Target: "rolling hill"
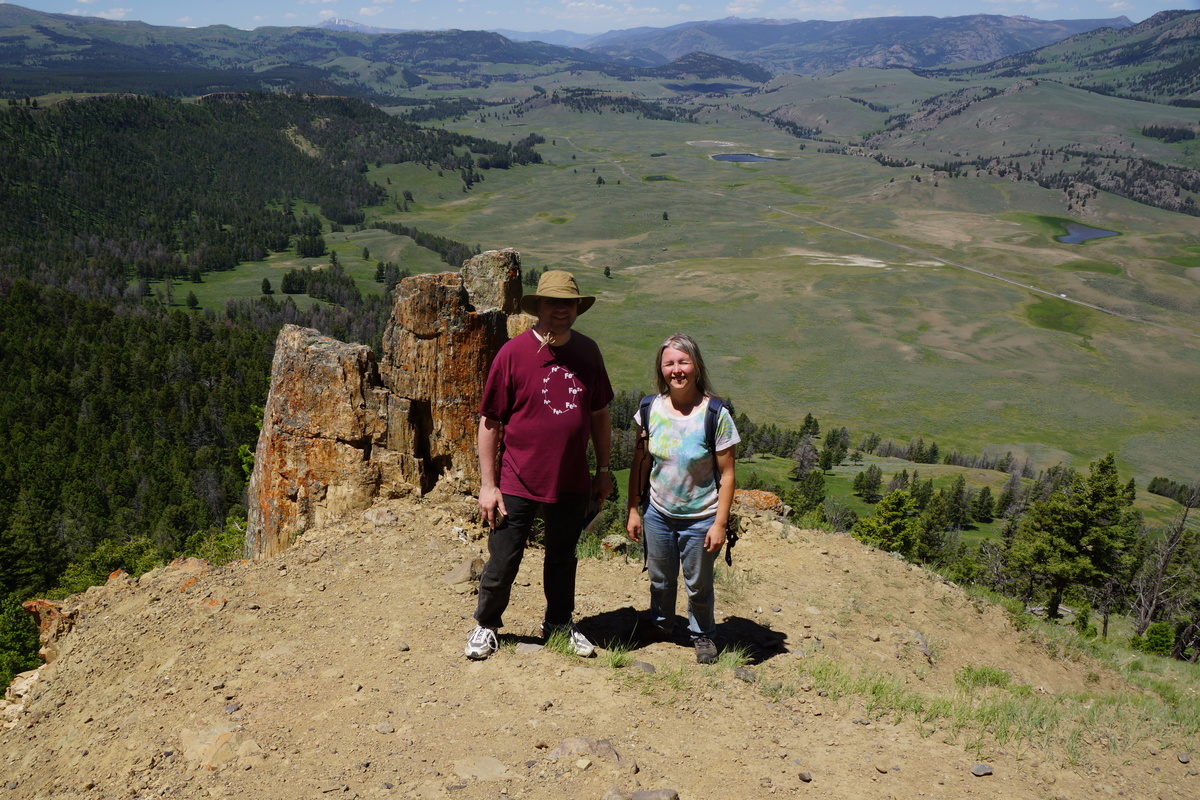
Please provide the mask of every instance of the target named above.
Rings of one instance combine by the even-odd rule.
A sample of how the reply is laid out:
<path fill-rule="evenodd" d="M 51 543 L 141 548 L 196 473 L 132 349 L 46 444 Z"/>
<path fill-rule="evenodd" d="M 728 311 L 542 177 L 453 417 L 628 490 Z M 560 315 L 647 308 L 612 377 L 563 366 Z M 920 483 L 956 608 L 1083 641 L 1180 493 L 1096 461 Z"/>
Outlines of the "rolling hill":
<path fill-rule="evenodd" d="M 1058 81 L 1095 92 L 1154 102 L 1163 102 L 1200 108 L 1200 12 L 1164 11 L 1138 24 L 1122 29 L 1097 30 L 1079 34 L 1057 43 L 1000 59 L 984 65 L 954 70 L 927 70 L 925 74 L 962 79 L 991 79 L 1034 78 Z"/>
<path fill-rule="evenodd" d="M 639 29 L 609 32 L 585 43 L 588 50 L 612 56 L 655 53 L 666 62 L 696 50 L 754 63 L 779 72 L 809 73 L 834 71 L 854 67 L 929 67 L 967 61 L 989 61 L 1039 47 L 1076 34 L 1100 28 L 1122 29 L 1132 24 L 1127 18 L 1044 21 L 1021 17 L 973 15 L 957 17 L 886 17 L 842 21 L 768 22 L 719 21 L 691 23 L 663 29 Z"/>

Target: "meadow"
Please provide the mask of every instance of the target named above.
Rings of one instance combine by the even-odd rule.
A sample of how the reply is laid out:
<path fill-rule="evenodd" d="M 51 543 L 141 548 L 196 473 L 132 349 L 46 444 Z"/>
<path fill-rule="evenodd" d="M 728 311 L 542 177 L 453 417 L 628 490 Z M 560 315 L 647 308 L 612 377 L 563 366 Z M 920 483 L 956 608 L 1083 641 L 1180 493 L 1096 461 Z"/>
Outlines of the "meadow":
<path fill-rule="evenodd" d="M 795 427 L 810 412 L 826 427 L 846 425 L 856 441 L 869 431 L 903 442 L 917 436 L 966 452 L 1012 452 L 1041 468 L 1064 462 L 1080 468 L 1109 450 L 1141 485 L 1157 474 L 1188 481 L 1200 473 L 1200 428 L 1192 400 L 1200 365 L 1200 282 L 1196 269 L 1200 220 L 1103 194 L 1088 204 L 1086 216 L 1068 213 L 1063 194 L 1000 178 L 951 178 L 921 166 L 889 167 L 856 153 L 852 145 L 894 112 L 914 109 L 926 97 L 963 86 L 893 71 L 854 70 L 824 79 L 785 76 L 745 99 L 705 98 L 698 125 L 644 119 L 635 114 L 577 113 L 559 104 L 499 110 L 444 123 L 449 127 L 503 141 L 540 133 L 544 165 L 484 172 L 484 180 L 465 193 L 457 175 L 411 164 L 373 166 L 369 175 L 398 199 L 406 189 L 415 197 L 406 214 L 389 205 L 371 213 L 485 248 L 516 247 L 526 267 L 572 269 L 601 302 L 578 325 L 601 342 L 616 386 L 648 386 L 653 348 L 667 334 L 681 329 L 699 337 L 718 388 L 757 421 Z M 1063 142 L 1082 136 L 1128 136 L 1138 126 L 1132 103 L 1056 87 L 1035 87 L 990 110 L 1016 127 L 1010 136 Z M 405 238 L 367 230 L 326 236 L 342 263 L 371 292 L 375 260 L 393 260 L 417 272 L 446 267 Z M 923 150 L 930 163 L 993 146 L 996 131 L 961 119 L 950 129 L 896 141 L 895 152 Z M 816 140 L 793 137 L 744 110 L 792 104 L 794 120 L 822 128 Z M 302 262 L 283 256 L 237 269 L 240 289 L 254 295 L 258 282 Z M 1054 241 L 1066 219 L 1119 232 L 1120 236 L 1073 245 Z M 613 82 L 613 88 L 652 98 L 671 94 L 659 81 Z M 750 152 L 780 161 L 722 164 L 712 154 Z M 1048 102 L 1066 110 L 1036 131 L 1030 115 Z M 1182 119 L 1195 110 L 1153 107 L 1154 118 Z M 584 77 L 539 76 L 547 91 Z M 217 301 L 224 278 L 213 277 L 210 298 L 197 289 L 202 305 Z M 533 88 L 504 84 L 506 96 L 533 97 Z M 1079 95 L 1099 105 L 1074 115 Z M 890 109 L 878 112 L 845 97 L 857 97 Z M 1098 113 L 1115 132 L 1095 130 Z M 1150 149 L 1173 147 L 1139 137 Z"/>

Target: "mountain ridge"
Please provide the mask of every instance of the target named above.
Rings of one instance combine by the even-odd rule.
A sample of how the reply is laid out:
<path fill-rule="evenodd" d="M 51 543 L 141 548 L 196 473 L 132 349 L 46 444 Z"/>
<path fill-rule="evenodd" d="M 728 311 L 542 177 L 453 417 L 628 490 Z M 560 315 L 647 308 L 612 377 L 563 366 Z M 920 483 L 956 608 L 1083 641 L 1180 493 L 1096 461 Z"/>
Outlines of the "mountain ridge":
<path fill-rule="evenodd" d="M 495 32 L 463 30 L 394 32 L 339 18 L 317 27 L 265 27 L 247 31 L 224 26 L 178 28 L 40 12 L 7 4 L 0 6 L 0 30 L 7 43 L 0 51 L 0 75 L 11 96 L 67 91 L 158 91 L 175 95 L 258 89 L 327 92 L 334 86 L 367 97 L 398 95 L 421 83 L 420 74 L 446 76 L 467 87 L 507 79 L 493 65 L 509 65 L 512 77 L 532 77 L 548 70 L 597 69 L 619 76 L 629 68 L 660 67 L 699 52 L 763 69 L 804 73 L 858 66 L 932 68 L 966 60 L 991 61 L 1100 23 L 1125 24 L 1125 18 L 1064 23 L 985 15 L 944 19 L 892 17 L 834 23 L 731 19 L 610 33 L 572 47 L 532 40 L 518 42 Z M 138 73 L 143 89 L 135 89 L 130 73 Z M 746 68 L 737 65 L 733 72 L 745 76 Z"/>

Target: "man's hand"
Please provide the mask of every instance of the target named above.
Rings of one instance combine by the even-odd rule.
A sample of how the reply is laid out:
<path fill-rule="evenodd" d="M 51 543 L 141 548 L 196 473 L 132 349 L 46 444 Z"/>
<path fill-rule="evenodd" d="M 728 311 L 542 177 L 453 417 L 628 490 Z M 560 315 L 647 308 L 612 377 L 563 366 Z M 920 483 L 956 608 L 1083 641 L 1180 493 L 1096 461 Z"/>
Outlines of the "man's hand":
<path fill-rule="evenodd" d="M 480 489 L 479 505 L 485 524 L 491 529 L 495 529 L 507 514 L 502 495 L 498 487 L 494 487 Z"/>
<path fill-rule="evenodd" d="M 611 475 L 607 470 L 602 472 L 598 472 L 593 476 L 591 496 L 598 506 L 601 506 L 603 503 L 612 493 L 614 486 Z"/>
<path fill-rule="evenodd" d="M 478 451 L 480 462 L 481 486 L 479 497 L 479 505 L 485 524 L 491 529 L 495 529 L 507 514 L 502 495 L 498 486 L 498 470 L 497 459 L 504 425 L 498 421 L 481 416 L 478 435 Z"/>

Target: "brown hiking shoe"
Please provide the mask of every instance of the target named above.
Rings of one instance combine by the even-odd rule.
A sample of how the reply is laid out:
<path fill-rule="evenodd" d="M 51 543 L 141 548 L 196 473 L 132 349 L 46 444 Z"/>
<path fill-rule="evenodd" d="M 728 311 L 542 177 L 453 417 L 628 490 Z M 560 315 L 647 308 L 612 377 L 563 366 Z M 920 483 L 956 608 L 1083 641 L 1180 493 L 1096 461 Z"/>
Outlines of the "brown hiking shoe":
<path fill-rule="evenodd" d="M 695 649 L 697 662 L 701 664 L 709 664 L 715 662 L 718 657 L 718 652 L 715 644 L 712 639 L 705 636 L 701 636 L 694 639 L 693 642 Z"/>

